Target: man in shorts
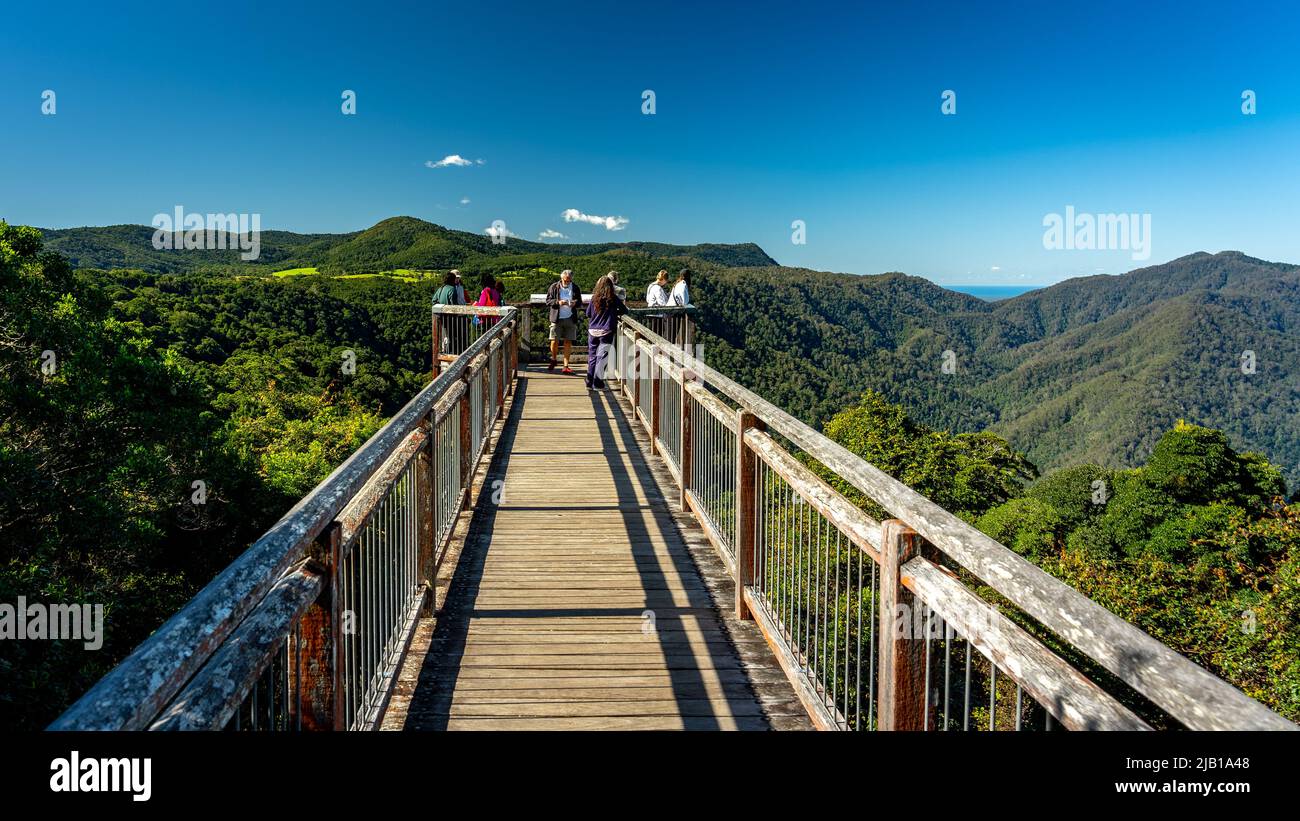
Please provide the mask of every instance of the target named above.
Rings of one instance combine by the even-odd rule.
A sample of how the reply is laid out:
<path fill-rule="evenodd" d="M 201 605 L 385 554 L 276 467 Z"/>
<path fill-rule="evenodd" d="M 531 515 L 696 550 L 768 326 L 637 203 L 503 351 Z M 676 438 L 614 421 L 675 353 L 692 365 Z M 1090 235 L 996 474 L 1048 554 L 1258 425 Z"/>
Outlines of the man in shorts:
<path fill-rule="evenodd" d="M 549 322 L 550 360 L 548 371 L 554 371 L 561 340 L 563 343 L 563 374 L 574 375 L 570 365 L 571 350 L 577 337 L 577 328 L 578 316 L 583 304 L 580 288 L 573 279 L 572 271 L 567 269 L 561 273 L 559 280 L 551 284 L 547 292 L 546 304 L 549 308 Z"/>

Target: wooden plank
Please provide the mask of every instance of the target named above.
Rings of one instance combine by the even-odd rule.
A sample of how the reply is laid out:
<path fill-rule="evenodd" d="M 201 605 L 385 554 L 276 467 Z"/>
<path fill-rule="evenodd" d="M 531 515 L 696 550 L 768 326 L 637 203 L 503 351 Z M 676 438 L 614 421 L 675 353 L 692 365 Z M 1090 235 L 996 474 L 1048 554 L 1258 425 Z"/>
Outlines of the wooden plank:
<path fill-rule="evenodd" d="M 453 718 L 446 722 L 445 730 L 490 731 L 591 731 L 596 730 L 615 731 L 734 730 L 767 730 L 771 727 L 764 717 L 699 717 L 666 715 L 641 717 L 609 716 L 569 718 Z"/>
<path fill-rule="evenodd" d="M 738 698 L 672 698 L 653 700 L 624 700 L 620 698 L 572 700 L 540 700 L 477 702 L 443 701 L 438 704 L 449 715 L 457 718 L 480 717 L 505 718 L 567 718 L 590 717 L 679 716 L 729 718 L 742 716 L 762 718 L 765 714 L 764 707 L 755 700 L 750 693 Z"/>

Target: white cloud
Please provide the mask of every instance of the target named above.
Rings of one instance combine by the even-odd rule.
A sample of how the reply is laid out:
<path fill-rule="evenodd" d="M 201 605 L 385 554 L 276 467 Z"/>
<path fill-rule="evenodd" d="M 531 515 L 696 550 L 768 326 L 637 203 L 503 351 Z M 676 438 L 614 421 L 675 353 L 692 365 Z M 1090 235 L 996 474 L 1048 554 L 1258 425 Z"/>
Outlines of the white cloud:
<path fill-rule="evenodd" d="M 607 231 L 616 231 L 624 229 L 630 221 L 624 216 L 599 216 L 585 214 L 576 209 L 568 209 L 563 212 L 562 216 L 565 222 L 584 222 L 604 227 Z"/>
<path fill-rule="evenodd" d="M 493 225 L 491 225 L 484 229 L 484 233 L 490 237 L 495 238 L 499 236 L 507 238 L 518 238 L 518 236 L 512 232 L 505 226 L 504 222 L 498 221 L 494 221 Z"/>
<path fill-rule="evenodd" d="M 426 161 L 424 165 L 429 168 L 458 167 L 462 167 L 476 165 L 482 165 L 486 162 L 482 159 L 470 160 L 457 154 L 451 154 L 438 161 Z"/>
<path fill-rule="evenodd" d="M 466 205 L 470 204 L 471 201 L 469 197 L 462 197 L 460 201 L 461 206 L 462 205 Z"/>
<path fill-rule="evenodd" d="M 996 272 L 1001 270 L 1000 266 L 993 266 L 992 265 L 991 270 Z"/>
<path fill-rule="evenodd" d="M 562 233 L 551 229 L 546 229 L 538 234 L 538 240 L 547 239 L 567 239 L 568 237 Z"/>

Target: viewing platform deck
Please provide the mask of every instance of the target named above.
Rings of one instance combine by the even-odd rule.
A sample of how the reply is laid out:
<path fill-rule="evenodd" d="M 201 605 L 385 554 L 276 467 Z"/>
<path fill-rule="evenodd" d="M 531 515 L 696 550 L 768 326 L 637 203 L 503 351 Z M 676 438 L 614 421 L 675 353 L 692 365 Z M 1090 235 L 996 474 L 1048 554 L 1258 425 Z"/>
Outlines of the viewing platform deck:
<path fill-rule="evenodd" d="M 631 409 L 614 389 L 589 394 L 581 376 L 565 376 L 533 364 L 522 374 L 483 479 L 486 488 L 474 510 L 440 615 L 420 624 L 384 719 L 384 729 L 707 729 L 809 729 L 813 725 L 754 622 L 734 618 L 734 583 L 697 522 L 665 497 L 672 479 L 659 457 L 646 455 L 648 439 L 627 417 Z"/>
<path fill-rule="evenodd" d="M 992 731 L 1298 729 L 1296 725 L 710 365 L 694 344 L 693 309 L 654 308 L 622 316 L 607 347 L 609 391 L 588 392 L 581 376 L 549 372 L 538 363 L 531 304 L 498 307 L 432 306 L 432 380 L 366 442 L 55 722 L 51 729 L 292 731 L 393 730 L 771 729 Z"/>

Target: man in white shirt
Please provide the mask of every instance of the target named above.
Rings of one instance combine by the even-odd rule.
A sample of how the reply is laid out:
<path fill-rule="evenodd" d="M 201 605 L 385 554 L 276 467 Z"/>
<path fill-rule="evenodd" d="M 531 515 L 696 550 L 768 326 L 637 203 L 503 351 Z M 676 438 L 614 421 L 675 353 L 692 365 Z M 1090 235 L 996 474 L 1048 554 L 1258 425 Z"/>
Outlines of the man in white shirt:
<path fill-rule="evenodd" d="M 572 271 L 567 269 L 561 273 L 561 277 L 548 288 L 546 302 L 549 308 L 550 328 L 549 335 L 551 356 L 548 371 L 554 371 L 561 340 L 563 343 L 563 374 L 574 375 L 570 365 L 571 350 L 577 335 L 577 311 L 583 304 L 580 287 L 573 280 Z"/>

